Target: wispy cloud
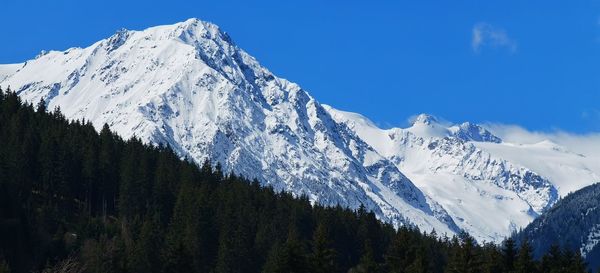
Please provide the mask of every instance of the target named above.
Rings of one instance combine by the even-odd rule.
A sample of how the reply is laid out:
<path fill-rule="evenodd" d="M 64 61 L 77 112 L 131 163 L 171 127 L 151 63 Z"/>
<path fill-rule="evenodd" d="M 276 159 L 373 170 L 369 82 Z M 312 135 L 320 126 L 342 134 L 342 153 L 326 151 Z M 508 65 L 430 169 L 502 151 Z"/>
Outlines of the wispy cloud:
<path fill-rule="evenodd" d="M 517 43 L 515 40 L 508 36 L 507 32 L 504 29 L 496 27 L 488 23 L 481 22 L 474 25 L 472 29 L 472 38 L 471 45 L 474 52 L 478 53 L 486 46 L 494 48 L 504 48 L 508 49 L 511 53 L 515 53 L 517 49 Z"/>
<path fill-rule="evenodd" d="M 549 140 L 566 148 L 571 151 L 600 159 L 600 133 L 576 134 L 559 130 L 557 130 L 550 132 L 541 132 L 531 131 L 520 126 L 494 123 L 488 123 L 483 126 L 502 139 L 506 142 L 518 144 L 532 144 L 547 140 Z"/>

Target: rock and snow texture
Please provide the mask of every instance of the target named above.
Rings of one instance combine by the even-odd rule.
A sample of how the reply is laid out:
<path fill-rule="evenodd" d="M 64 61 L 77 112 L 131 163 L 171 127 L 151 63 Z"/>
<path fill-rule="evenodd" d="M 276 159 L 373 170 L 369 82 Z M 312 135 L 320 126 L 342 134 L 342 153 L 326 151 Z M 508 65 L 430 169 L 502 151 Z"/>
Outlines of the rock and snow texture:
<path fill-rule="evenodd" d="M 409 128 L 380 129 L 367 119 L 359 114 L 344 112 L 325 106 L 335 120 L 348 126 L 362 139 L 382 155 L 392 162 L 418 187 L 426 194 L 443 206 L 460 228 L 467 231 L 480 241 L 497 241 L 519 228 L 526 225 L 549 206 L 555 202 L 558 196 L 555 188 L 550 181 L 525 167 L 514 164 L 478 148 L 473 142 L 482 141 L 498 144 L 501 140 L 482 127 L 469 123 L 457 125 L 446 125 L 431 116 L 422 114 L 417 117 Z"/>
<path fill-rule="evenodd" d="M 584 258 L 600 243 L 600 224 L 597 224 L 591 228 L 588 234 L 583 241 L 580 248 L 580 252 Z"/>
<path fill-rule="evenodd" d="M 136 136 L 149 143 L 167 143 L 181 155 L 189 157 L 200 163 L 207 159 L 221 163 L 225 169 L 266 183 L 278 190 L 286 190 L 298 195 L 307 195 L 311 201 L 329 205 L 339 205 L 357 208 L 362 204 L 385 220 L 398 225 L 412 223 L 427 231 L 435 228 L 438 232 L 453 234 L 459 230 L 443 207 L 425 195 L 392 164 L 343 125 L 335 122 L 324 108 L 299 86 L 275 76 L 232 42 L 231 38 L 214 24 L 192 19 L 177 24 L 150 28 L 143 31 L 121 30 L 111 37 L 100 41 L 86 48 L 72 48 L 62 52 L 54 51 L 46 52 L 23 64 L 0 66 L 0 86 L 9 86 L 24 99 L 34 103 L 44 99 L 50 110 L 58 106 L 67 118 L 86 119 L 99 128 L 105 123 L 125 138 Z"/>
<path fill-rule="evenodd" d="M 357 208 L 362 204 L 373 211 L 382 219 L 398 225 L 412 223 L 424 230 L 452 234 L 465 229 L 481 241 L 498 241 L 515 229 L 525 225 L 555 201 L 558 196 L 554 182 L 527 167 L 522 161 L 514 162 L 498 155 L 494 145 L 506 145 L 501 139 L 476 124 L 466 123 L 453 126 L 444 125 L 431 116 L 421 115 L 410 128 L 382 130 L 360 115 L 340 111 L 320 104 L 298 85 L 275 76 L 232 42 L 230 37 L 213 24 L 193 19 L 178 24 L 154 27 L 141 31 L 120 30 L 115 34 L 88 47 L 46 52 L 22 64 L 0 65 L 0 86 L 9 87 L 32 104 L 44 99 L 50 110 L 58 106 L 67 118 L 90 120 L 98 129 L 105 123 L 124 138 L 135 136 L 149 143 L 166 143 L 182 156 L 186 156 L 200 163 L 207 159 L 221 163 L 225 169 L 299 195 L 307 195 L 311 201 L 329 205 L 339 205 Z"/>

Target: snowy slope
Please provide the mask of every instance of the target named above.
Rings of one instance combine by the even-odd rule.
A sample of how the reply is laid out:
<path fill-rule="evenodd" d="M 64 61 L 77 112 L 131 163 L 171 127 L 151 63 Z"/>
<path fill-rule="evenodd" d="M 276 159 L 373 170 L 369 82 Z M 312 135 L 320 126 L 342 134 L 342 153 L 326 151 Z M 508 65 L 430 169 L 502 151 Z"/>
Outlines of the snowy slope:
<path fill-rule="evenodd" d="M 299 195 L 306 194 L 312 202 L 356 208 L 363 204 L 382 219 L 398 225 L 411 223 L 425 230 L 453 234 L 465 228 L 480 241 L 498 241 L 514 230 L 527 224 L 554 202 L 567 186 L 555 181 L 563 172 L 551 173 L 537 165 L 530 167 L 530 163 L 541 159 L 526 156 L 532 151 L 513 147 L 482 127 L 471 123 L 447 125 L 428 115 L 418 116 L 411 127 L 382 130 L 362 115 L 340 111 L 320 104 L 298 85 L 274 75 L 234 44 L 230 37 L 215 25 L 195 19 L 184 22 L 137 31 L 123 30 L 88 47 L 46 52 L 22 64 L 0 65 L 0 86 L 9 86 L 23 98 L 33 103 L 44 100 L 50 109 L 57 107 L 69 118 L 90 120 L 98 129 L 105 123 L 125 138 L 136 136 L 149 143 L 167 143 L 180 154 L 201 163 L 206 159 L 221 163 L 225 169 Z M 583 185 L 589 176 L 599 173 L 590 168 L 592 175 L 573 163 L 573 172 L 584 172 L 576 186 Z M 561 165 L 571 159 L 554 154 Z"/>
<path fill-rule="evenodd" d="M 394 163 L 410 180 L 426 194 L 443 206 L 459 227 L 468 231 L 481 241 L 496 241 L 503 236 L 526 225 L 555 202 L 559 196 L 557 188 L 571 182 L 550 179 L 564 172 L 560 169 L 547 170 L 532 162 L 542 161 L 551 154 L 526 149 L 510 152 L 506 147 L 518 147 L 514 144 L 506 143 L 483 127 L 470 123 L 451 125 L 438 121 L 435 117 L 423 114 L 416 117 L 412 125 L 407 128 L 380 129 L 366 118 L 358 114 L 337 110 L 329 106 L 325 106 L 337 122 L 345 124 L 374 149 Z M 565 163 L 579 155 L 560 150 L 561 154 L 554 154 L 557 160 Z M 588 185 L 595 181 L 595 173 L 581 178 L 581 185 Z M 587 172 L 585 167 L 573 167 L 573 171 Z M 542 150 L 558 152 L 555 146 Z M 567 172 L 563 177 L 571 175 Z"/>
<path fill-rule="evenodd" d="M 600 181 L 600 158 L 591 154 L 584 154 L 573 152 L 562 146 L 549 140 L 545 140 L 532 144 L 510 143 L 473 143 L 479 148 L 514 163 L 525 166 L 538 173 L 542 174 L 552 182 L 562 196 L 587 186 L 594 182 Z"/>
<path fill-rule="evenodd" d="M 318 102 L 297 85 L 275 76 L 232 42 L 231 38 L 214 24 L 191 19 L 179 24 L 155 27 L 140 31 L 121 30 L 111 37 L 84 48 L 72 48 L 63 52 L 55 51 L 46 52 L 22 65 L 0 66 L 4 78 L 0 85 L 9 86 L 23 98 L 34 103 L 44 99 L 50 109 L 57 107 L 69 118 L 90 120 L 98 129 L 105 123 L 125 138 L 136 136 L 149 143 L 167 143 L 181 155 L 189 157 L 200 163 L 207 159 L 221 163 L 226 170 L 257 179 L 279 190 L 286 190 L 298 195 L 306 194 L 313 202 L 357 208 L 362 204 L 374 211 L 380 218 L 398 225 L 412 223 L 425 230 L 435 229 L 439 232 L 453 234 L 459 230 L 443 207 L 423 193 L 390 162 L 344 126 L 335 122 Z"/>
<path fill-rule="evenodd" d="M 0 65 L 0 82 L 1 82 L 9 76 L 15 73 L 19 68 L 23 66 L 23 64 L 10 64 L 8 65 Z"/>

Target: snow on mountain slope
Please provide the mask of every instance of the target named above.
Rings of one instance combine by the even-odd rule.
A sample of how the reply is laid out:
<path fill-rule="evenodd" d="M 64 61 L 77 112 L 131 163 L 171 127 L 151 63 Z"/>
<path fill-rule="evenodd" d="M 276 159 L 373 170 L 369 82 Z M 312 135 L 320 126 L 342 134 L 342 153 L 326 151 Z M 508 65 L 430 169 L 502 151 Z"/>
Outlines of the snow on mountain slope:
<path fill-rule="evenodd" d="M 555 186 L 561 196 L 577 190 L 589 185 L 593 182 L 600 181 L 600 158 L 591 155 L 572 152 L 566 148 L 558 144 L 548 140 L 544 140 L 533 144 L 499 143 L 473 143 L 479 148 L 497 156 L 520 165 L 526 166 L 530 169 L 547 177 Z"/>
<path fill-rule="evenodd" d="M 341 111 L 325 106 L 335 120 L 345 124 L 367 143 L 373 146 L 375 150 L 390 160 L 420 189 L 443 206 L 459 227 L 468 231 L 480 241 L 497 241 L 518 228 L 524 226 L 530 222 L 540 213 L 556 201 L 558 196 L 555 187 L 547 179 L 524 167 L 513 163 L 479 148 L 475 144 L 477 140 L 495 144 L 502 141 L 482 127 L 469 123 L 449 126 L 441 123 L 434 117 L 427 115 L 420 115 L 416 117 L 411 127 L 405 129 L 395 128 L 384 130 L 377 127 L 366 118 L 358 114 Z"/>
<path fill-rule="evenodd" d="M 46 52 L 21 65 L 0 65 L 0 86 L 9 86 L 24 99 L 34 104 L 43 99 L 51 110 L 58 106 L 67 118 L 90 120 L 97 129 L 106 123 L 124 138 L 135 136 L 149 143 L 168 143 L 175 151 L 200 163 L 207 159 L 221 163 L 225 169 L 250 178 L 256 178 L 278 190 L 286 190 L 298 195 L 307 195 L 311 201 L 329 205 L 339 205 L 357 208 L 362 204 L 382 218 L 397 225 L 411 223 L 425 230 L 435 229 L 441 233 L 453 234 L 460 230 L 443 207 L 420 190 L 398 170 L 397 166 L 376 151 L 345 126 L 334 121 L 326 110 L 299 86 L 275 76 L 232 42 L 231 38 L 214 24 L 192 19 L 178 24 L 154 27 L 141 31 L 120 30 L 114 35 L 85 48 L 72 48 L 63 52 L 55 51 Z"/>
<path fill-rule="evenodd" d="M 526 156 L 536 150 L 520 149 L 512 152 L 512 146 L 479 125 L 468 123 L 454 125 L 446 124 L 429 115 L 419 115 L 410 128 L 382 130 L 361 115 L 336 110 L 320 104 L 298 85 L 275 76 L 233 43 L 230 37 L 213 24 L 191 19 L 184 22 L 137 31 L 123 30 L 88 47 L 46 52 L 22 64 L 0 65 L 0 86 L 9 87 L 32 104 L 44 100 L 50 109 L 58 106 L 67 118 L 88 120 L 99 128 L 105 123 L 124 138 L 135 136 L 151 144 L 167 143 L 179 154 L 200 163 L 207 159 L 221 163 L 225 169 L 297 195 L 306 194 L 312 202 L 356 208 L 363 204 L 382 219 L 398 225 L 411 223 L 425 230 L 453 234 L 464 228 L 480 241 L 499 241 L 519 227 L 524 226 L 558 199 L 557 188 L 567 191 L 569 182 L 555 182 L 572 174 L 582 173 L 576 188 L 596 172 L 592 167 L 569 161 L 578 155 L 554 153 L 557 157 L 552 166 L 532 165 L 532 161 L 543 161 L 546 155 Z"/>
<path fill-rule="evenodd" d="M 15 73 L 23 64 L 10 64 L 8 65 L 0 65 L 0 82 L 7 78 L 9 76 Z"/>

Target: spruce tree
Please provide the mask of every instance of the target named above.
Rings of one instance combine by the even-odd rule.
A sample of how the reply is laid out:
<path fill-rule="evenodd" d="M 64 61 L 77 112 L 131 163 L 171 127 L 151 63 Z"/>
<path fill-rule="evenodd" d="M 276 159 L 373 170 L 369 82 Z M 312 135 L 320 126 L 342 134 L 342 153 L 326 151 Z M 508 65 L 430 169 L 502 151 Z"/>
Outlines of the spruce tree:
<path fill-rule="evenodd" d="M 428 255 L 423 245 L 420 245 L 415 252 L 414 259 L 406 269 L 405 272 L 408 273 L 426 273 L 431 272 Z"/>
<path fill-rule="evenodd" d="M 329 235 L 328 226 L 322 222 L 317 227 L 314 233 L 313 238 L 313 251 L 310 257 L 310 266 L 311 272 L 318 273 L 324 273 L 335 272 L 337 271 L 336 260 L 336 252 L 331 246 L 331 241 Z"/>
<path fill-rule="evenodd" d="M 506 272 L 510 272 L 514 270 L 514 265 L 516 258 L 516 248 L 515 241 L 510 237 L 504 241 L 503 245 L 502 252 L 504 259 L 504 269 Z"/>
<path fill-rule="evenodd" d="M 480 258 L 477 252 L 477 247 L 473 237 L 464 232 L 460 234 L 461 239 L 458 245 L 455 238 L 454 241 L 447 267 L 445 272 L 454 273 L 473 273 L 481 271 L 480 264 Z"/>
<path fill-rule="evenodd" d="M 567 270 L 571 273 L 583 273 L 588 272 L 587 269 L 587 265 L 584 259 L 579 251 L 574 251 L 574 254 L 571 262 Z"/>
<path fill-rule="evenodd" d="M 530 245 L 527 240 L 523 240 L 521 244 L 516 258 L 515 265 L 515 273 L 533 273 L 537 272 L 536 269 L 536 265 L 533 260 L 533 256 L 532 249 Z"/>
<path fill-rule="evenodd" d="M 306 255 L 297 235 L 295 228 L 291 228 L 289 232 L 287 240 L 283 243 L 276 243 L 271 250 L 268 258 L 263 270 L 264 273 L 277 273 L 281 272 L 300 273 L 310 272 L 306 259 Z"/>
<path fill-rule="evenodd" d="M 558 245 L 554 244 L 553 244 L 548 251 L 541 259 L 540 268 L 540 272 L 558 272 L 558 271 L 562 266 L 563 260 L 563 256 Z"/>
<path fill-rule="evenodd" d="M 482 273 L 503 273 L 503 258 L 502 254 L 496 245 L 492 243 L 486 243 L 482 248 L 483 263 L 482 264 Z"/>
<path fill-rule="evenodd" d="M 409 248 L 411 248 L 409 240 L 408 229 L 401 227 L 394 237 L 388 250 L 386 254 L 386 266 L 390 272 L 397 273 L 404 273 L 410 262 L 416 258 L 409 256 Z"/>
<path fill-rule="evenodd" d="M 371 273 L 380 272 L 380 266 L 377 262 L 375 258 L 375 254 L 374 252 L 373 245 L 370 239 L 366 239 L 364 242 L 363 252 L 358 265 L 354 268 L 353 273 Z"/>

